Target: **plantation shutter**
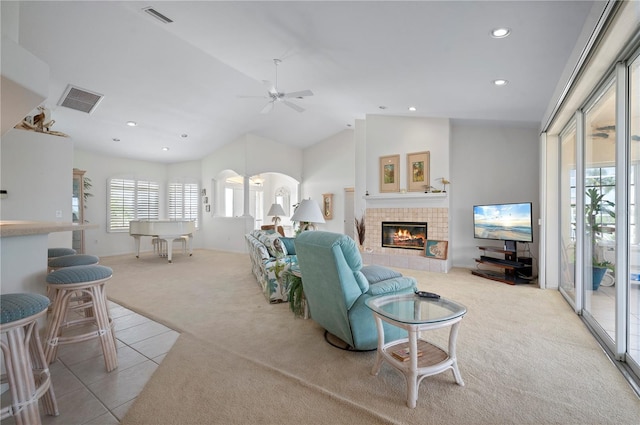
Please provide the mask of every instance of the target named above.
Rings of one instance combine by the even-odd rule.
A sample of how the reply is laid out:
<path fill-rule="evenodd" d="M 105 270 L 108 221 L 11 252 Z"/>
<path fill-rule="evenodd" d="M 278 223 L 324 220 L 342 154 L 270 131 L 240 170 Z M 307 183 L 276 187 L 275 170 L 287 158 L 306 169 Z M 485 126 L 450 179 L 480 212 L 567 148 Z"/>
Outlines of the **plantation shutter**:
<path fill-rule="evenodd" d="M 173 220 L 190 220 L 195 221 L 195 226 L 198 227 L 199 188 L 197 183 L 181 183 L 175 182 L 169 184 L 169 218 Z"/>
<path fill-rule="evenodd" d="M 111 178 L 108 183 L 109 192 L 108 197 L 108 204 L 109 208 L 108 217 L 108 232 L 125 232 L 129 230 L 129 222 L 136 219 L 145 220 L 153 220 L 159 218 L 159 187 L 158 183 L 149 181 L 130 179 L 116 178 Z"/>
<path fill-rule="evenodd" d="M 128 231 L 130 221 L 135 219 L 135 181 L 126 179 L 114 179 L 110 179 L 109 188 L 109 215 L 108 230 L 113 232 L 124 231 Z"/>

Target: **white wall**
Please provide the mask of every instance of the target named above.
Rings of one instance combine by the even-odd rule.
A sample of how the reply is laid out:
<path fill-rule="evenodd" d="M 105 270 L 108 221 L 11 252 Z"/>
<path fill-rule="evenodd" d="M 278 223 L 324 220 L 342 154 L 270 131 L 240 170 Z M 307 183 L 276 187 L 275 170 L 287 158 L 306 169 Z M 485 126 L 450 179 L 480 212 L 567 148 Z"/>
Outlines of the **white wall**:
<path fill-rule="evenodd" d="M 452 125 L 451 192 L 453 193 L 450 206 L 451 252 L 454 266 L 475 268 L 475 259 L 479 254 L 478 245 L 502 245 L 498 242 L 474 239 L 473 234 L 472 209 L 473 205 L 509 202 L 533 202 L 534 242 L 531 247 L 534 258 L 538 258 L 539 227 L 537 225 L 539 216 L 539 141 L 537 124 L 514 126 L 496 123 L 473 121 L 454 121 Z"/>
<path fill-rule="evenodd" d="M 371 196 L 380 194 L 379 157 L 396 154 L 400 154 L 400 189 L 408 187 L 407 154 L 417 152 L 430 151 L 430 185 L 438 186 L 437 178 L 450 176 L 449 163 L 450 124 L 448 119 L 438 118 L 408 117 L 369 115 L 366 119 L 366 144 L 365 161 L 366 173 L 365 189 Z"/>
<path fill-rule="evenodd" d="M 90 178 L 93 186 L 90 191 L 94 195 L 88 198 L 85 210 L 85 220 L 92 224 L 97 224 L 100 228 L 85 231 L 85 253 L 101 256 L 124 254 L 135 252 L 134 240 L 128 233 L 107 233 L 107 180 L 112 177 L 143 178 L 158 182 L 160 186 L 160 200 L 166 199 L 166 190 L 169 167 L 165 164 L 113 157 L 76 149 L 73 153 L 73 167 L 86 171 L 85 177 Z M 148 251 L 153 250 L 149 238 L 142 238 L 141 245 L 141 251 Z M 161 204 L 160 218 L 167 218 L 166 206 Z M 198 235 L 196 234 L 194 241 L 194 246 L 198 246 Z M 185 171 L 178 166 L 174 166 L 175 170 Z"/>
<path fill-rule="evenodd" d="M 232 170 L 242 176 L 251 176 L 263 173 L 273 172 L 287 175 L 299 181 L 302 179 L 302 149 L 292 148 L 271 140 L 247 134 L 224 146 L 202 159 L 201 168 L 202 172 L 201 179 L 211 199 L 218 199 L 218 194 L 215 193 L 212 182 L 225 170 Z M 214 216 L 215 205 L 212 205 L 212 213 L 203 215 L 203 248 L 242 252 L 246 252 L 244 234 L 253 228 L 253 217 L 247 217 L 240 219 L 241 223 L 236 219 L 230 221 L 224 218 Z"/>
<path fill-rule="evenodd" d="M 323 224 L 317 224 L 317 229 L 338 233 L 344 233 L 344 220 L 345 188 L 355 186 L 355 149 L 354 130 L 345 130 L 304 150 L 303 155 L 303 182 L 301 186 L 302 199 L 310 198 L 322 208 L 323 194 L 333 193 L 333 219 L 327 221 Z"/>
<path fill-rule="evenodd" d="M 73 139 L 22 130 L 11 129 L 1 138 L 1 188 L 8 191 L 8 198 L 0 200 L 0 217 L 4 220 L 27 220 L 61 222 L 71 223 L 72 219 L 71 206 L 73 170 Z M 71 247 L 71 232 L 50 233 L 49 246 Z"/>

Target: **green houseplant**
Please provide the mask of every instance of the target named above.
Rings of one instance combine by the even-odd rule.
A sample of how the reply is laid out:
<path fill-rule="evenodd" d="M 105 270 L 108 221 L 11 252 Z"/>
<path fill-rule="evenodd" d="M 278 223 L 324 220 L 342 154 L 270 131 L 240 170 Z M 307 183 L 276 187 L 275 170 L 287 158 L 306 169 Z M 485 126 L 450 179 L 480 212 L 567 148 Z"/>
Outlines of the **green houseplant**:
<path fill-rule="evenodd" d="M 609 229 L 599 223 L 597 219 L 598 215 L 604 213 L 608 214 L 615 219 L 614 203 L 605 199 L 605 194 L 600 193 L 596 188 L 589 188 L 586 192 L 585 217 L 586 217 L 585 225 L 590 241 L 592 260 L 592 270 L 593 274 L 592 279 L 593 291 L 598 289 L 607 269 L 613 270 L 613 264 L 603 258 L 599 258 L 597 247 L 598 242 Z"/>
<path fill-rule="evenodd" d="M 305 318 L 306 302 L 303 289 L 302 281 L 301 277 L 297 276 L 290 271 L 288 272 L 289 286 L 289 306 L 295 317 Z"/>

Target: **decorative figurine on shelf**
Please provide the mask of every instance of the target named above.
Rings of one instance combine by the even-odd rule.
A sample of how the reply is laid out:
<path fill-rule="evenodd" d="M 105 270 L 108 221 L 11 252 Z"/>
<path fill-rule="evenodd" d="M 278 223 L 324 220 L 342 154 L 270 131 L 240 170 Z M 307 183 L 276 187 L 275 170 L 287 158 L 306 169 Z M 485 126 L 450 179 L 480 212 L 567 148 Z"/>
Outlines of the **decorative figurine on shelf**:
<path fill-rule="evenodd" d="M 15 126 L 15 128 L 20 129 L 28 130 L 63 137 L 68 137 L 67 134 L 60 132 L 51 130 L 51 128 L 56 121 L 51 119 L 50 112 L 47 108 L 43 106 L 37 107 L 38 113 L 32 116 L 28 116 Z"/>
<path fill-rule="evenodd" d="M 446 192 L 446 187 L 449 183 L 450 185 L 450 181 L 445 178 L 446 177 L 440 177 L 442 178 L 438 178 L 437 180 L 442 182 L 443 186 L 443 188 L 442 192 Z"/>

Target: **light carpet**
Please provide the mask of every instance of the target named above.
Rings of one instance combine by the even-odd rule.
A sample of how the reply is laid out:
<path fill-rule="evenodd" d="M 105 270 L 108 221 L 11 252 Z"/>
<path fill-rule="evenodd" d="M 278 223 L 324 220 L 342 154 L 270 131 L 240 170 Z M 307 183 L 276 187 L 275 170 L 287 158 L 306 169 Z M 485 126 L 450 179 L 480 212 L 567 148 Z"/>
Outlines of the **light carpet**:
<path fill-rule="evenodd" d="M 466 269 L 455 269 L 445 274 L 399 269 L 403 274 L 417 277 L 419 289 L 431 291 L 464 304 L 468 310 L 458 334 L 458 362 L 465 386 L 456 385 L 451 371 L 422 380 L 416 409 L 406 407 L 406 379 L 389 365 L 384 365 L 378 376 L 371 375 L 375 352 L 357 353 L 338 350 L 325 342 L 322 329 L 312 320 L 295 319 L 286 304 L 268 304 L 250 270 L 249 255 L 197 249 L 192 257 L 175 254 L 172 264 L 148 252 L 137 259 L 132 255 L 101 258 L 101 263 L 115 269 L 107 290 L 110 299 L 183 333 L 123 419 L 123 424 L 379 424 L 637 424 L 640 417 L 640 401 L 582 323 L 556 290 L 541 290 L 533 285 L 511 286 L 473 276 Z M 423 333 L 425 337 L 445 347 L 448 329 Z"/>

